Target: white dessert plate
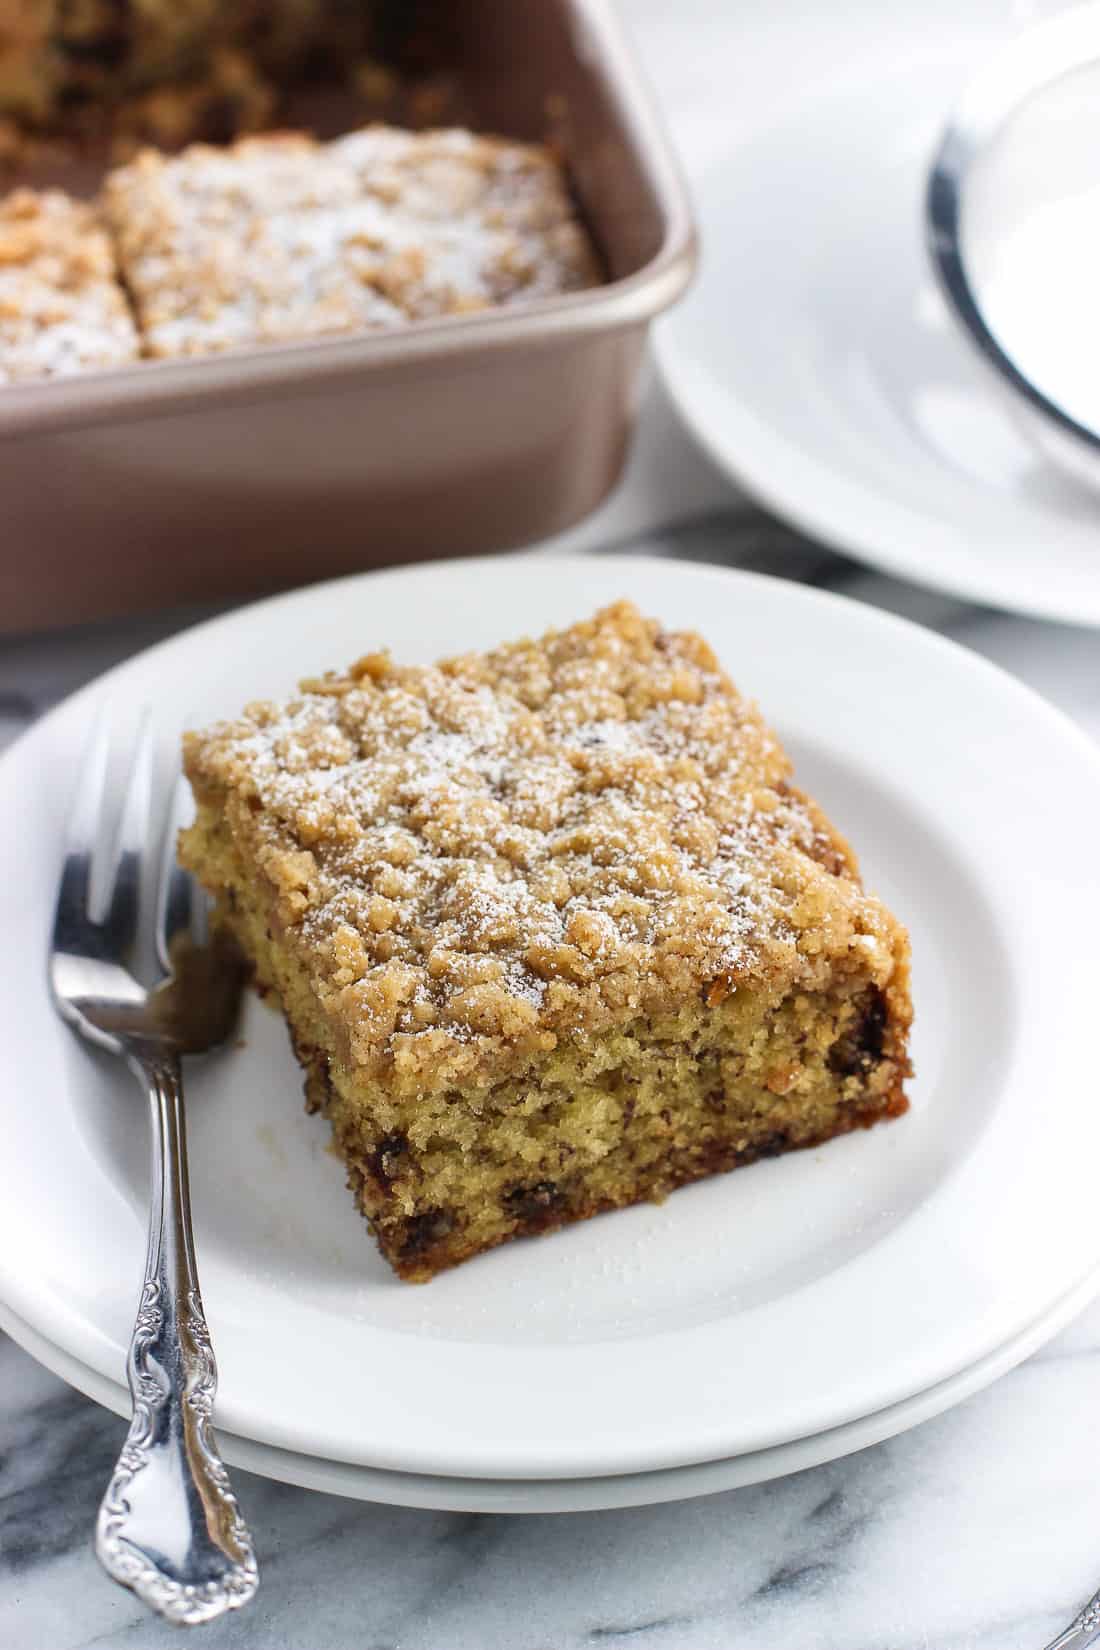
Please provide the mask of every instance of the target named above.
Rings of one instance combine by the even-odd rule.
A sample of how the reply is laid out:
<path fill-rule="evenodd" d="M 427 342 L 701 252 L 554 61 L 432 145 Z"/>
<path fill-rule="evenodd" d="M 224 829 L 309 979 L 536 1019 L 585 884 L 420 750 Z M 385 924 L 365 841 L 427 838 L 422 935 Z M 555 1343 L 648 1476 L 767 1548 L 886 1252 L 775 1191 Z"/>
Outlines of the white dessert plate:
<path fill-rule="evenodd" d="M 10 871 L 1 895 L 0 1058 L 5 1187 L 0 1202 L 0 1300 L 33 1330 L 98 1375 L 119 1379 L 142 1255 L 146 1195 L 145 1124 L 126 1073 L 77 1044 L 56 1022 L 44 985 L 44 947 L 72 778 L 97 708 L 154 706 L 167 779 L 180 723 L 213 717 L 383 642 L 413 661 L 565 622 L 624 593 L 671 624 L 703 628 L 736 678 L 757 695 L 796 757 L 801 778 L 860 847 L 866 875 L 912 928 L 918 1015 L 912 1113 L 895 1123 L 684 1190 L 668 1200 L 495 1252 L 417 1289 L 398 1283 L 373 1251 L 319 1121 L 302 1114 L 299 1078 L 277 1017 L 250 1001 L 240 1046 L 193 1068 L 188 1081 L 196 1226 L 204 1290 L 223 1377 L 216 1419 L 225 1432 L 301 1455 L 401 1472 L 497 1479 L 605 1477 L 721 1460 L 810 1437 L 888 1408 L 966 1370 L 1032 1325 L 1100 1263 L 1092 1180 L 1100 1123 L 1089 1077 L 1099 974 L 1100 881 L 1091 872 L 1100 799 L 1100 752 L 1062 716 L 996 668 L 937 637 L 872 609 L 782 581 L 643 559 L 538 558 L 443 564 L 346 580 L 258 604 L 179 636 L 122 665 L 51 714 L 0 761 L 0 855 Z"/>
<path fill-rule="evenodd" d="M 768 506 L 826 542 L 896 575 L 979 602 L 1080 624 L 1100 625 L 1100 499 L 1040 456 L 940 296 L 924 244 L 923 201 L 927 169 L 944 122 L 962 88 L 992 49 L 987 6 L 960 5 L 954 18 L 912 7 L 892 19 L 888 51 L 875 41 L 887 31 L 881 6 L 844 6 L 835 38 L 821 40 L 812 91 L 780 96 L 778 61 L 762 58 L 758 77 L 778 93 L 735 106 L 723 144 L 697 145 L 691 166 L 705 258 L 687 299 L 656 330 L 657 355 L 669 390 L 696 436 L 725 469 Z M 908 16 L 912 33 L 908 46 L 898 35 Z M 1055 301 L 1036 288 L 1036 306 Z"/>
<path fill-rule="evenodd" d="M 722 1460 L 654 1471 L 569 1479 L 483 1479 L 397 1472 L 292 1452 L 222 1432 L 219 1436 L 221 1451 L 230 1464 L 271 1479 L 353 1499 L 432 1510 L 524 1514 L 593 1511 L 667 1503 L 759 1483 L 825 1463 L 881 1442 L 936 1416 L 978 1392 L 1030 1356 L 1076 1317 L 1095 1295 L 1100 1277 L 1094 1273 L 1017 1335 L 961 1373 L 893 1406 L 811 1437 Z M 49 1369 L 83 1393 L 123 1417 L 130 1417 L 130 1398 L 125 1385 L 98 1374 L 43 1338 L 0 1303 L 0 1327 Z"/>

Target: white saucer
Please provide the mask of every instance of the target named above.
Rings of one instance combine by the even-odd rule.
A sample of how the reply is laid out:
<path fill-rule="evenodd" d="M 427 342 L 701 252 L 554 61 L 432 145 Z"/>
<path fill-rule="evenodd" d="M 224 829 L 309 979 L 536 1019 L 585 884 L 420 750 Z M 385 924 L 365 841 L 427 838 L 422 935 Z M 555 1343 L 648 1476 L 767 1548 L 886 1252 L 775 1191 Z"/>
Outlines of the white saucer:
<path fill-rule="evenodd" d="M 593 1511 L 658 1504 L 734 1489 L 810 1468 L 876 1444 L 929 1419 L 975 1394 L 1034 1353 L 1083 1310 L 1095 1294 L 1100 1278 L 1093 1274 L 1009 1343 L 954 1377 L 889 1408 L 814 1437 L 725 1460 L 647 1473 L 568 1480 L 495 1480 L 398 1473 L 297 1454 L 223 1433 L 218 1440 L 227 1462 L 252 1473 L 313 1490 L 371 1502 L 436 1510 L 523 1514 Z M 57 1348 L 0 1305 L 0 1327 L 60 1378 L 121 1416 L 129 1418 L 131 1400 L 124 1386 L 97 1374 Z"/>
<path fill-rule="evenodd" d="M 1082 624 L 1100 625 L 1100 499 L 1046 462 L 1024 437 L 939 296 L 923 244 L 922 202 L 926 167 L 957 92 L 990 48 L 973 34 L 989 8 L 963 4 L 956 20 L 911 9 L 912 40 L 876 49 L 883 9 L 867 0 L 843 7 L 833 39 L 821 38 L 811 91 L 788 97 L 774 59 L 760 59 L 764 93 L 773 76 L 775 97 L 754 93 L 749 112 L 734 113 L 725 147 L 697 157 L 694 184 L 705 256 L 694 289 L 657 330 L 657 355 L 671 394 L 703 446 L 747 489 L 808 532 L 889 572 L 975 601 Z M 783 11 L 796 19 L 804 8 L 787 0 Z"/>
<path fill-rule="evenodd" d="M 154 706 L 167 770 L 181 720 L 211 717 L 385 641 L 402 657 L 422 660 L 573 618 L 625 592 L 672 624 L 703 627 L 734 674 L 758 695 L 795 755 L 801 777 L 860 847 L 867 876 L 912 928 L 918 1013 L 912 1112 L 899 1122 L 688 1189 L 669 1199 L 483 1257 L 419 1290 L 398 1284 L 373 1252 L 318 1121 L 302 1114 L 299 1079 L 277 1018 L 251 1002 L 242 1047 L 195 1067 L 188 1084 L 196 1222 L 203 1285 L 223 1376 L 217 1418 L 221 1430 L 301 1456 L 433 1477 L 580 1479 L 722 1461 L 843 1427 L 951 1380 L 1023 1333 L 1100 1263 L 1092 1189 L 1100 1121 L 1087 1081 L 1100 968 L 1090 937 L 1100 923 L 1100 882 L 1086 878 L 1100 806 L 1100 754 L 1068 721 L 997 669 L 939 638 L 880 612 L 781 581 L 642 559 L 520 559 L 445 564 L 342 581 L 259 604 L 175 638 L 119 668 L 52 714 L 0 761 L 0 859 L 18 870 L 0 893 L 0 1114 L 7 1174 L 0 1210 L 0 1300 L 36 1332 L 100 1377 L 117 1380 L 131 1327 L 146 1205 L 145 1133 L 137 1095 L 115 1062 L 94 1059 L 55 1022 L 41 966 L 73 773 L 97 705 Z"/>

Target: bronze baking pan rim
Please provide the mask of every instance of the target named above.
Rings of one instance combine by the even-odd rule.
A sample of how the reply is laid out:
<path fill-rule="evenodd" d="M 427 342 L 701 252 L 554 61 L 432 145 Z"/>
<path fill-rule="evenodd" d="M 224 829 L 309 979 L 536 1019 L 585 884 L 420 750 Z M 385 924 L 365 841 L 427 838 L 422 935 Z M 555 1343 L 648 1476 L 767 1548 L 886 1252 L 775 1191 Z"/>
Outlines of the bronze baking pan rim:
<path fill-rule="evenodd" d="M 669 306 L 687 286 L 696 260 L 696 235 L 686 220 L 650 264 L 629 276 L 583 292 L 473 315 L 414 322 L 387 332 L 334 335 L 331 339 L 286 343 L 181 360 L 146 360 L 117 369 L 0 387 L 0 436 L 78 427 L 109 416 L 178 410 L 214 395 L 220 404 L 278 390 L 312 389 L 342 378 L 431 359 L 455 361 L 520 344 L 553 346 L 557 340 L 644 323 Z"/>

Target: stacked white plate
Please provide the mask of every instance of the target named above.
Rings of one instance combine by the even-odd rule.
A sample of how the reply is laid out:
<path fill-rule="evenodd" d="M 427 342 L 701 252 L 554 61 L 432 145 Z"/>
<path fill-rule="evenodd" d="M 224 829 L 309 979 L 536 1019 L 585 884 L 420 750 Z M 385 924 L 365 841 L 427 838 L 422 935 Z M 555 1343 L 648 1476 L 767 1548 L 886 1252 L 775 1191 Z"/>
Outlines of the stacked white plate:
<path fill-rule="evenodd" d="M 45 1362 L 113 1409 L 127 1409 L 123 1370 L 145 1240 L 146 1131 L 137 1090 L 117 1063 L 92 1057 L 56 1021 L 45 984 L 45 949 L 69 795 L 89 726 L 105 702 L 120 724 L 153 707 L 167 793 L 180 726 L 213 718 L 380 644 L 415 663 L 569 621 L 624 593 L 671 625 L 701 628 L 737 681 L 758 698 L 795 757 L 800 779 L 858 846 L 866 877 L 912 930 L 917 1016 L 911 1113 L 892 1124 L 683 1190 L 670 1199 L 497 1251 L 417 1289 L 397 1283 L 373 1251 L 318 1120 L 306 1117 L 281 1022 L 250 1001 L 240 1044 L 188 1072 L 196 1237 L 206 1304 L 222 1371 L 217 1420 L 229 1459 L 277 1478 L 400 1504 L 533 1511 L 642 1503 L 718 1489 L 802 1467 L 888 1435 L 958 1400 L 1028 1353 L 1088 1299 L 1100 1260 L 1093 1171 L 1100 1143 L 1091 1036 L 1100 986 L 1100 881 L 1091 873 L 1100 807 L 1100 753 L 1060 715 L 997 669 L 932 635 L 870 609 L 777 580 L 638 559 L 522 559 L 439 565 L 342 581 L 260 604 L 179 636 L 120 667 L 54 712 L 0 761 L 1 921 L 0 1054 L 4 1192 L 0 1200 L 0 1321 Z"/>

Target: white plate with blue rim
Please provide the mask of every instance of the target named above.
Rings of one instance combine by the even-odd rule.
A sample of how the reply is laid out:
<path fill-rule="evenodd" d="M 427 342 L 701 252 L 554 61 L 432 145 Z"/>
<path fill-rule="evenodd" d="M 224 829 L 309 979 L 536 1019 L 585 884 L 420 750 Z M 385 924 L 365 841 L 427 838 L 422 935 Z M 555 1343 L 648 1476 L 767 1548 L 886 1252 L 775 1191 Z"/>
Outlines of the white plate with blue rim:
<path fill-rule="evenodd" d="M 1089 1280 L 1100 1261 L 1092 1185 L 1100 1122 L 1089 1081 L 1100 962 L 1090 938 L 1100 926 L 1100 882 L 1091 871 L 1100 798 L 1100 753 L 1062 715 L 988 663 L 916 627 L 850 601 L 761 576 L 645 560 L 536 557 L 461 562 L 362 576 L 259 603 L 185 633 L 131 660 L 61 706 L 0 759 L 0 854 L 11 872 L 1 892 L 0 1059 L 5 1188 L 0 1203 L 0 1298 L 9 1314 L 98 1382 L 120 1382 L 144 1248 L 146 1127 L 125 1072 L 88 1054 L 56 1021 L 45 986 L 44 951 L 73 774 L 98 707 L 153 707 L 166 789 L 182 722 L 212 719 L 380 644 L 414 662 L 569 621 L 625 594 L 672 626 L 700 628 L 788 742 L 801 778 L 860 850 L 866 876 L 912 930 L 916 1016 L 911 1113 L 892 1124 L 687 1188 L 669 1199 L 498 1250 L 418 1288 L 400 1284 L 380 1260 L 346 1193 L 322 1123 L 302 1113 L 299 1076 L 278 1017 L 251 1000 L 239 1045 L 188 1072 L 196 1233 L 206 1303 L 222 1372 L 216 1421 L 229 1436 L 300 1459 L 450 1480 L 581 1481 L 725 1462 L 828 1434 L 931 1392 L 1017 1341 Z"/>

